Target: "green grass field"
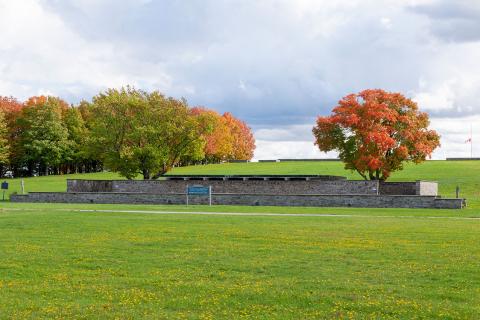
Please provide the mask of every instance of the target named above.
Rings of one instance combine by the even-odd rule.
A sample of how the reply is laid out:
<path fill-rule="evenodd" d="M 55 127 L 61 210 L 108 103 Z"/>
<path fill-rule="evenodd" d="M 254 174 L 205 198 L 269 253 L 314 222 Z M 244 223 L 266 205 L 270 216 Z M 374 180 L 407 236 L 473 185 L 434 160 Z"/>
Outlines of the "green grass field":
<path fill-rule="evenodd" d="M 143 318 L 232 319 L 296 319 L 319 318 L 346 319 L 475 319 L 480 312 L 478 301 L 480 297 L 480 220 L 415 217 L 411 218 L 366 216 L 338 217 L 185 215 L 109 212 L 78 212 L 60 205 L 32 207 L 5 209 L 0 210 L 0 318 L 37 318 L 134 319 Z M 82 206 L 82 208 L 121 210 L 114 206 L 97 206 Z"/>
<path fill-rule="evenodd" d="M 321 319 L 477 319 L 480 312 L 480 215 L 479 197 L 480 161 L 466 162 L 431 161 L 419 166 L 409 166 L 392 180 L 438 180 L 443 195 L 452 196 L 458 183 L 470 206 L 463 210 L 258 207 L 52 204 L 32 204 L 0 203 L 0 319 Z M 224 164 L 215 166 L 200 166 L 174 169 L 173 174 L 337 174 L 357 178 L 342 169 L 341 163 L 291 163 Z M 66 177 L 51 177 L 25 179 L 27 191 L 64 191 Z M 103 179 L 118 178 L 115 174 L 103 173 L 75 177 Z M 11 180 L 12 191 L 19 190 L 19 180 Z M 228 215 L 228 212 L 251 215 Z"/>

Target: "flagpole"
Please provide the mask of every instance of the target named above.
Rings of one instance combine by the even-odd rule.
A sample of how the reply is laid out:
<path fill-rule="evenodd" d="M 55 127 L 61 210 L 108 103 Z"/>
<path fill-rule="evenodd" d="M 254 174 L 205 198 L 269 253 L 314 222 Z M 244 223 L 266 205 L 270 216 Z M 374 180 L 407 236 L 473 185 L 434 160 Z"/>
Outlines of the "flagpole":
<path fill-rule="evenodd" d="M 470 136 L 471 152 L 471 160 L 473 157 L 473 142 L 472 127 L 472 123 L 471 125 L 470 132 Z"/>

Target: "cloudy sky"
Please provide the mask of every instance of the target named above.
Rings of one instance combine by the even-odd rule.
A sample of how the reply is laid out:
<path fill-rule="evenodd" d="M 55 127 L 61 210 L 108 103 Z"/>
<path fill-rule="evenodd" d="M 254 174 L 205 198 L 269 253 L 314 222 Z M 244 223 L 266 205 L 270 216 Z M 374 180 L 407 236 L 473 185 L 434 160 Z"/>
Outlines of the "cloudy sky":
<path fill-rule="evenodd" d="M 330 156 L 315 150 L 311 131 L 317 115 L 327 115 L 342 96 L 368 88 L 379 88 L 401 92 L 417 101 L 422 109 L 431 115 L 432 127 L 442 134 L 442 147 L 434 153 L 436 158 L 470 155 L 470 145 L 465 144 L 472 124 L 474 156 L 480 155 L 480 0 L 337 0 L 164 0 L 0 0 L 0 95 L 12 95 L 20 99 L 37 94 L 57 95 L 72 103 L 89 98 L 103 89 L 130 84 L 145 90 L 158 89 L 168 95 L 187 98 L 191 105 L 203 105 L 222 112 L 229 111 L 246 121 L 253 128 L 257 141 L 256 159 L 289 158 L 316 158 Z"/>

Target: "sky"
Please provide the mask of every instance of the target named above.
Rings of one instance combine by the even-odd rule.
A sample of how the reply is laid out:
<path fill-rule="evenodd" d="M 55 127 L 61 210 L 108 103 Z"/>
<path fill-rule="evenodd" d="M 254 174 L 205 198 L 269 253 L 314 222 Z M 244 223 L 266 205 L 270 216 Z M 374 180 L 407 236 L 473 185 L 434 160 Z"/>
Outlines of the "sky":
<path fill-rule="evenodd" d="M 312 128 L 317 116 L 329 114 L 343 96 L 369 88 L 378 88 L 402 93 L 417 102 L 421 110 L 429 113 L 432 127 L 440 133 L 442 146 L 434 152 L 433 159 L 470 156 L 470 126 L 473 132 L 473 155 L 480 158 L 480 0 L 197 0 L 14 0 L 0 0 L 0 95 L 16 97 L 21 100 L 33 95 L 44 94 L 59 96 L 71 103 L 87 99 L 108 88 L 129 85 L 146 90 L 159 90 L 169 96 L 186 98 L 191 105 L 205 106 L 221 112 L 230 112 L 248 123 L 253 130 L 257 143 L 254 159 L 305 158 L 335 157 L 335 153 L 323 154 L 313 144 Z"/>

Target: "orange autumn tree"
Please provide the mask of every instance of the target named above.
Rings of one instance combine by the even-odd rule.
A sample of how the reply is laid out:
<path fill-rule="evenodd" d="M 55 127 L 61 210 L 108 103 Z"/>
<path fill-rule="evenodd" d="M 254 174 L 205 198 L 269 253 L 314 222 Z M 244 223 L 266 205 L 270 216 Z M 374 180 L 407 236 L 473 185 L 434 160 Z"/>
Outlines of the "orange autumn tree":
<path fill-rule="evenodd" d="M 206 160 L 216 162 L 228 160 L 232 156 L 234 147 L 233 142 L 234 138 L 225 118 L 215 111 L 202 107 L 194 107 L 191 112 L 201 118 L 201 123 L 205 126 L 209 126 L 211 130 L 205 130 L 205 144 L 204 151 Z"/>
<path fill-rule="evenodd" d="M 363 91 L 357 94 L 350 94 L 341 99 L 333 110 L 331 115 L 326 117 L 318 117 L 313 133 L 315 137 L 315 143 L 321 151 L 339 151 L 339 157 L 345 164 L 346 169 L 357 171 L 364 179 L 379 180 L 386 180 L 392 172 L 403 169 L 403 164 L 407 162 L 420 163 L 430 156 L 434 149 L 440 145 L 440 138 L 436 131 L 428 129 L 429 123 L 428 114 L 419 111 L 416 103 L 399 93 L 392 93 L 377 89 Z"/>
<path fill-rule="evenodd" d="M 251 130 L 245 122 L 239 119 L 234 117 L 231 113 L 227 112 L 221 116 L 225 119 L 226 123 L 230 130 L 233 137 L 233 151 L 230 159 L 243 160 L 249 160 L 253 158 L 255 147 L 255 139 Z"/>
<path fill-rule="evenodd" d="M 23 105 L 16 98 L 12 97 L 6 97 L 0 96 L 0 111 L 3 115 L 5 124 L 3 124 L 6 128 L 6 133 L 4 133 L 7 139 L 8 147 L 9 151 L 8 156 L 9 156 L 7 161 L 2 161 L 0 168 L 0 176 L 4 176 L 3 175 L 7 169 L 7 163 L 15 166 L 19 161 L 20 148 L 18 139 L 20 131 L 17 121 L 21 114 Z M 2 127 L 1 123 L 0 127 Z"/>

